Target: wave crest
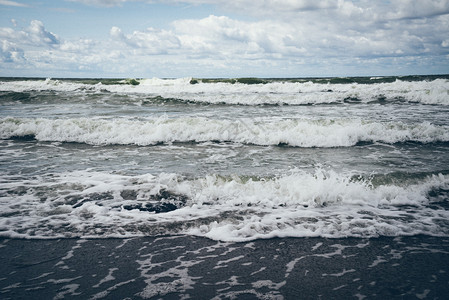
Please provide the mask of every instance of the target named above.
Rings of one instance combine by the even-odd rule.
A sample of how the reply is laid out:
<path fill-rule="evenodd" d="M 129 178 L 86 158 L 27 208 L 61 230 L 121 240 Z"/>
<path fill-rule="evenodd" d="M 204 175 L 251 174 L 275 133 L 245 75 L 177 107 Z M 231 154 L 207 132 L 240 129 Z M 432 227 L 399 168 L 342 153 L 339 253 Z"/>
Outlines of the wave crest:
<path fill-rule="evenodd" d="M 439 126 L 426 122 L 415 124 L 408 124 L 400 122 L 390 122 L 382 123 L 357 120 L 280 120 L 266 121 L 254 119 L 247 119 L 227 120 L 187 117 L 172 119 L 165 116 L 147 120 L 103 119 L 90 119 L 86 118 L 62 119 L 4 118 L 0 120 L 0 138 L 5 139 L 17 137 L 28 137 L 32 136 L 41 141 L 75 142 L 95 145 L 128 144 L 145 146 L 163 143 L 182 142 L 231 142 L 264 146 L 271 145 L 287 145 L 297 147 L 346 147 L 353 146 L 361 142 L 378 142 L 387 143 L 412 142 L 428 143 L 449 141 L 449 128 L 445 126 Z"/>
<path fill-rule="evenodd" d="M 449 80 L 440 78 L 432 81 L 397 81 L 369 84 L 349 83 L 343 84 L 339 83 L 298 82 L 273 81 L 262 84 L 249 84 L 237 82 L 233 83 L 224 81 L 202 82 L 187 77 L 176 79 L 161 79 L 157 78 L 128 81 L 124 80 L 104 80 L 104 83 L 99 80 L 94 83 L 83 83 L 83 81 L 51 80 L 0 81 L 0 91 L 12 92 L 46 91 L 69 92 L 88 92 L 98 93 L 107 92 L 127 95 L 132 94 L 158 96 L 169 99 L 177 99 L 192 103 L 207 103 L 233 105 L 302 105 L 357 103 L 378 103 L 401 102 L 437 105 L 449 105 Z M 198 84 L 190 84 L 194 81 Z"/>

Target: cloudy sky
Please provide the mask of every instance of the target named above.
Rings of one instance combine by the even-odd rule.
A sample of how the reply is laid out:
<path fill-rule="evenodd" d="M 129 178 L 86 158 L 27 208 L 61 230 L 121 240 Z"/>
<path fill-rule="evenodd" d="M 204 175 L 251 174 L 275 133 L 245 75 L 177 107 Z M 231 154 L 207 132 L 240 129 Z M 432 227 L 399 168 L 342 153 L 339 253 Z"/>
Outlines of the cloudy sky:
<path fill-rule="evenodd" d="M 434 74 L 449 74 L 449 0 L 214 0 L 48 0 L 0 0 L 0 76 L 81 77 L 281 77 Z"/>

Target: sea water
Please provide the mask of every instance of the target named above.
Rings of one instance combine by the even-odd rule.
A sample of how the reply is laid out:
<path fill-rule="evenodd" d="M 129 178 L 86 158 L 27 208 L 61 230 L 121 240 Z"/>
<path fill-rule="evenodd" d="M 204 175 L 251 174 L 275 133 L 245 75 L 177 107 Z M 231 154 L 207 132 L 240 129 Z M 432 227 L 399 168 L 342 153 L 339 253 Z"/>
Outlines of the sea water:
<path fill-rule="evenodd" d="M 198 236 L 225 242 L 247 241 L 277 237 L 347 237 L 366 238 L 420 235 L 449 237 L 449 76 L 412 76 L 407 77 L 206 80 L 188 78 L 124 80 L 114 79 L 66 79 L 4 78 L 0 79 L 0 236 L 8 238 L 119 238 L 177 235 Z"/>

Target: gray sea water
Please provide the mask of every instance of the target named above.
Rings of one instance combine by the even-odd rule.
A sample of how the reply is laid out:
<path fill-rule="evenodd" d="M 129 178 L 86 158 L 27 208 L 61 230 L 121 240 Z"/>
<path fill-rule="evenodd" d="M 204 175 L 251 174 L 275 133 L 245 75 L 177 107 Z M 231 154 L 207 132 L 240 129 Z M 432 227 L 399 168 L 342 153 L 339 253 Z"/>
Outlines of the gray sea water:
<path fill-rule="evenodd" d="M 0 294 L 7 299 L 47 298 L 110 299 L 156 298 L 308 298 L 444 298 L 448 291 L 449 181 L 449 76 L 411 76 L 405 77 L 276 79 L 86 79 L 0 78 L 0 215 L 1 257 Z"/>
<path fill-rule="evenodd" d="M 448 208 L 449 172 L 449 82 L 446 76 L 430 77 L 301 79 L 267 80 L 253 79 L 219 80 L 179 79 L 99 80 L 77 79 L 68 80 L 4 78 L 0 83 L 0 202 L 1 208 L 0 235 L 7 237 L 43 238 L 56 237 L 125 237 L 182 234 L 201 236 L 223 241 L 247 241 L 260 238 L 283 237 L 372 237 L 422 234 L 436 236 L 449 236 Z"/>

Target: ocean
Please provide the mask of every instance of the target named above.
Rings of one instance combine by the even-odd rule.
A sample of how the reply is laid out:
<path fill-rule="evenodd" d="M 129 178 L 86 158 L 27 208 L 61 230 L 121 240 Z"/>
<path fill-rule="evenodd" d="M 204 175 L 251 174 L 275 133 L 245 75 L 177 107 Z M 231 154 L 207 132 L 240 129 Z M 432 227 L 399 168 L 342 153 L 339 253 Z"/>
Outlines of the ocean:
<path fill-rule="evenodd" d="M 449 75 L 427 76 L 270 79 L 247 78 L 225 79 L 84 79 L 0 78 L 0 298 L 107 299 L 240 299 L 419 298 L 445 299 L 449 293 Z"/>

